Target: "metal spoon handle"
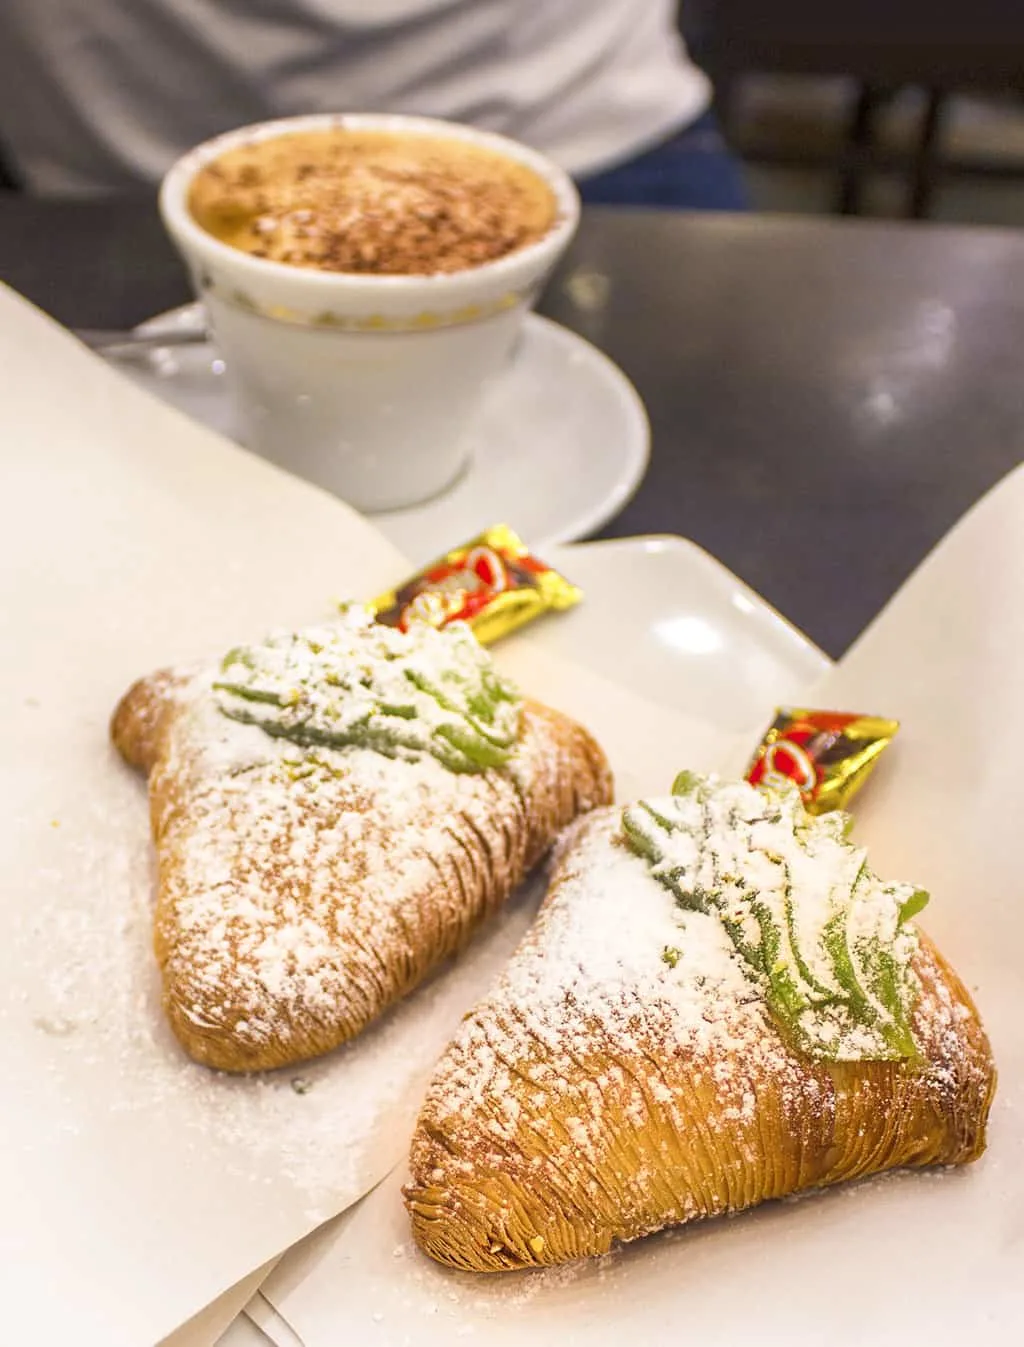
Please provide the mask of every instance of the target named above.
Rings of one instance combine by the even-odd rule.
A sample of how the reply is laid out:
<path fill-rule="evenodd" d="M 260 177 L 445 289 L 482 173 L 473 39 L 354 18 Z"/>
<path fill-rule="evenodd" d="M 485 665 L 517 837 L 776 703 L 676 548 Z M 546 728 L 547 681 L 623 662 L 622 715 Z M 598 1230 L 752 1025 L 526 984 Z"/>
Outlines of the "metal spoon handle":
<path fill-rule="evenodd" d="M 140 333 L 134 330 L 116 330 L 81 328 L 73 329 L 73 334 L 89 348 L 106 356 L 113 356 L 136 352 L 140 353 L 160 347 L 174 347 L 201 343 L 210 339 L 207 330 L 183 327 L 155 332 Z"/>

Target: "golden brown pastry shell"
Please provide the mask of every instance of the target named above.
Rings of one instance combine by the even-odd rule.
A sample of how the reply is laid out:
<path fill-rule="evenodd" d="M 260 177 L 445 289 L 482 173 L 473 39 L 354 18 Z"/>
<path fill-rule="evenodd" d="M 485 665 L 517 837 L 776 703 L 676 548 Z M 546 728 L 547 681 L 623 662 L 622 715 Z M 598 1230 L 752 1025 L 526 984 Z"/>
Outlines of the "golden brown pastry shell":
<path fill-rule="evenodd" d="M 605 756 L 590 735 L 567 716 L 534 702 L 525 703 L 515 766 L 478 774 L 437 773 L 438 791 L 425 804 L 436 842 L 427 857 L 414 834 L 393 830 L 389 798 L 342 770 L 321 783 L 313 803 L 303 792 L 303 781 L 272 787 L 279 792 L 277 818 L 253 820 L 244 792 L 228 792 L 225 771 L 209 767 L 190 721 L 190 677 L 165 671 L 133 684 L 113 714 L 111 737 L 128 763 L 149 774 L 152 831 L 159 861 L 154 943 L 163 978 L 164 1005 L 175 1033 L 190 1057 L 209 1066 L 238 1073 L 273 1068 L 321 1055 L 353 1037 L 466 942 L 484 919 L 505 901 L 572 818 L 611 799 L 611 779 Z M 268 988 L 251 923 L 231 906 L 242 889 L 256 894 L 262 931 L 304 919 L 324 927 L 315 975 L 331 995 L 312 1002 L 286 967 L 283 988 Z M 197 855 L 211 847 L 227 847 L 227 875 L 220 874 L 228 919 L 214 943 L 215 912 L 195 916 Z M 340 817 L 359 815 L 365 847 L 388 862 L 383 876 L 360 862 L 358 842 L 341 856 L 330 831 Z M 295 838 L 290 818 L 302 825 L 309 861 L 298 868 L 289 858 Z M 254 790 L 264 784 L 258 771 L 250 779 Z M 421 878 L 414 884 L 405 877 L 415 869 Z M 402 763 L 391 773 L 400 784 Z"/>
<path fill-rule="evenodd" d="M 988 1040 L 966 987 L 923 933 L 915 965 L 921 988 L 913 1025 L 919 1061 L 818 1062 L 788 1048 L 769 1021 L 755 1051 L 698 1053 L 678 1034 L 670 1005 L 625 1006 L 632 1046 L 625 1054 L 600 1016 L 574 1024 L 572 1053 L 559 1046 L 558 1031 L 529 1013 L 502 984 L 469 1015 L 438 1068 L 414 1133 L 405 1198 L 417 1243 L 432 1258 L 459 1269 L 492 1272 L 556 1264 L 605 1253 L 616 1243 L 694 1219 L 741 1210 L 765 1201 L 895 1168 L 967 1164 L 982 1155 L 996 1076 Z M 546 909 L 558 899 L 565 867 L 560 865 L 540 917 L 521 948 L 544 947 Z M 473 1045 L 486 1044 L 492 1079 L 481 1069 Z M 456 1081 L 456 1107 L 444 1097 Z M 578 825 L 583 836 L 599 816 Z"/>

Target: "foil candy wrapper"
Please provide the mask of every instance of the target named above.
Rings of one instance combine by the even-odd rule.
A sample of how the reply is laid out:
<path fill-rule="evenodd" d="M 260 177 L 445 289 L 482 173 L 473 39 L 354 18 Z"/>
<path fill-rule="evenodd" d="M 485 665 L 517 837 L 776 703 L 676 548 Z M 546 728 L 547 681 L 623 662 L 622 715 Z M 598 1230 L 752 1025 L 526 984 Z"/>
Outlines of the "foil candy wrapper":
<path fill-rule="evenodd" d="M 414 622 L 424 622 L 439 628 L 456 621 L 466 622 L 482 644 L 489 644 L 548 611 L 567 609 L 582 600 L 582 592 L 563 576 L 532 554 L 519 536 L 505 524 L 498 524 L 432 562 L 400 585 L 371 601 L 368 608 L 377 621 L 405 630 Z"/>
<path fill-rule="evenodd" d="M 788 781 L 798 786 L 808 813 L 817 814 L 845 808 L 873 770 L 879 757 L 898 731 L 899 721 L 869 715 L 803 708 L 779 708 L 747 768 L 746 779 L 755 785 L 776 786 Z"/>

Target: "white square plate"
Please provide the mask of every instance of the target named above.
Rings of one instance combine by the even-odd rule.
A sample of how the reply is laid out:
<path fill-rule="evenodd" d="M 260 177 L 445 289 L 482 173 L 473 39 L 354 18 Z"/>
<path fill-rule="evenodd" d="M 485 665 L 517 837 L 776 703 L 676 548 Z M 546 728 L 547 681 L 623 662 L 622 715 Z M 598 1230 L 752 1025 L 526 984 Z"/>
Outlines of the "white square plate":
<path fill-rule="evenodd" d="M 831 666 L 832 661 L 752 590 L 697 545 L 679 537 L 653 536 L 570 545 L 549 549 L 542 559 L 562 570 L 584 590 L 585 602 L 565 614 L 525 629 L 500 648 L 513 648 L 517 641 L 530 641 L 552 654 L 572 660 L 662 706 L 705 720 L 725 731 L 759 731 L 777 705 L 799 699 Z"/>
<path fill-rule="evenodd" d="M 684 1342 L 717 1347 L 761 1343 L 781 1347 L 903 1347 L 907 1344 L 1016 1344 L 1024 1341 L 1024 971 L 1024 911 L 1020 899 L 1020 820 L 1024 804 L 1019 748 L 1024 739 L 1024 559 L 1019 540 L 1024 511 L 1023 468 L 982 501 L 937 549 L 839 665 L 828 670 L 810 695 L 818 705 L 884 712 L 900 718 L 903 727 L 876 778 L 854 804 L 856 830 L 880 874 L 913 878 L 933 895 L 922 920 L 978 999 L 1000 1074 L 986 1154 L 978 1164 L 948 1171 L 898 1172 L 764 1206 L 738 1216 L 664 1232 L 595 1260 L 535 1273 L 475 1277 L 434 1264 L 414 1247 L 400 1194 L 404 1165 L 340 1220 L 284 1259 L 261 1290 L 306 1347 L 357 1341 L 361 1347 L 449 1347 L 453 1340 L 486 1341 L 490 1347 L 530 1342 L 565 1347 L 620 1347 L 624 1340 L 664 1347 Z M 691 698 L 691 682 L 679 669 L 679 692 Z"/>
<path fill-rule="evenodd" d="M 778 704 L 800 699 L 832 666 L 831 661 L 757 595 L 695 544 L 676 537 L 647 537 L 548 548 L 544 558 L 583 588 L 585 599 L 577 608 L 530 626 L 502 643 L 498 650 L 507 658 L 526 645 L 567 658 L 663 706 L 695 716 L 722 730 L 723 752 L 733 743 L 740 754 L 750 750 Z M 294 1347 L 297 1337 L 262 1297 L 254 1311 L 264 1332 L 281 1347 Z M 322 1237 L 326 1244 L 371 1201 L 384 1204 L 402 1178 L 396 1170 L 376 1196 L 340 1218 Z M 251 1341 L 252 1326 L 240 1320 L 222 1339 L 222 1347 L 242 1347 Z M 272 1281 L 278 1289 L 288 1285 L 298 1266 L 295 1262 Z M 390 1249 L 381 1266 L 385 1278 L 393 1266 Z M 396 1207 L 399 1223 L 403 1217 L 400 1201 Z M 404 1225 L 395 1234 L 405 1240 Z"/>

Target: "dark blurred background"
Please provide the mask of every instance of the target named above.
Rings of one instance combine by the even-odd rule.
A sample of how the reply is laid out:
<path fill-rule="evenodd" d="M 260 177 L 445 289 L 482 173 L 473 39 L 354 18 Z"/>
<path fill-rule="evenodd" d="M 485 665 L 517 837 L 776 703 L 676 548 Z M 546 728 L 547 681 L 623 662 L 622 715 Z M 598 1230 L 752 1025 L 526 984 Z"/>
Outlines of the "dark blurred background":
<path fill-rule="evenodd" d="M 744 162 L 754 208 L 769 211 L 931 219 L 983 224 L 1024 225 L 1024 0 L 952 0 L 946 14 L 931 0 L 680 0 L 680 25 L 693 55 L 715 81 L 717 111 L 731 146 Z M 16 189 L 12 174 L 4 164 L 0 126 L 0 188 Z"/>
<path fill-rule="evenodd" d="M 680 23 L 694 56 L 714 79 L 718 111 L 732 147 L 743 159 L 755 208 L 774 211 L 859 214 L 895 218 L 914 217 L 985 224 L 1024 225 L 1024 0 L 952 0 L 948 6 L 911 0 L 681 0 Z"/>

